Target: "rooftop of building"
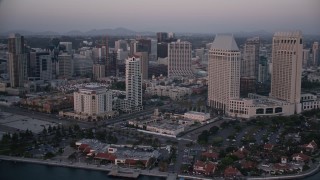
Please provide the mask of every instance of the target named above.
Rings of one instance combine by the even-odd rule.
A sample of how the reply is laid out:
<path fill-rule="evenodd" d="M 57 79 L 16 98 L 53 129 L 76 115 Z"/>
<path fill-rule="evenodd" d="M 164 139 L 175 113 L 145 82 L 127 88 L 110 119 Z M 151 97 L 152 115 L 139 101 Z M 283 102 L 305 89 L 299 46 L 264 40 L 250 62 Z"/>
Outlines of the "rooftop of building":
<path fill-rule="evenodd" d="M 162 129 L 171 130 L 175 130 L 180 129 L 185 127 L 183 126 L 178 124 L 166 122 L 160 121 L 162 122 L 156 122 L 148 124 L 148 126 L 151 126 L 156 127 Z"/>
<path fill-rule="evenodd" d="M 209 113 L 200 112 L 192 111 L 188 111 L 190 112 L 186 112 L 185 114 L 189 114 L 200 115 L 209 115 Z"/>
<path fill-rule="evenodd" d="M 289 32 L 277 32 L 273 35 L 276 36 L 281 36 L 279 37 L 283 36 L 288 37 L 293 37 L 302 36 L 302 32 L 300 31 L 293 31 Z"/>
<path fill-rule="evenodd" d="M 255 97 L 244 98 L 234 99 L 232 100 L 245 101 L 252 102 L 252 105 L 259 107 L 274 106 L 282 106 L 280 105 L 288 104 L 288 102 L 281 100 L 265 96 L 263 96 L 252 94 Z"/>
<path fill-rule="evenodd" d="M 232 51 L 239 51 L 239 49 L 234 38 L 232 34 L 217 34 L 212 44 L 211 49 L 227 50 Z"/>
<path fill-rule="evenodd" d="M 160 155 L 160 153 L 156 150 L 150 152 L 146 151 L 134 150 L 122 148 L 118 148 L 116 154 L 117 158 L 137 159 L 142 160 L 147 160 L 152 157 L 158 158 Z"/>

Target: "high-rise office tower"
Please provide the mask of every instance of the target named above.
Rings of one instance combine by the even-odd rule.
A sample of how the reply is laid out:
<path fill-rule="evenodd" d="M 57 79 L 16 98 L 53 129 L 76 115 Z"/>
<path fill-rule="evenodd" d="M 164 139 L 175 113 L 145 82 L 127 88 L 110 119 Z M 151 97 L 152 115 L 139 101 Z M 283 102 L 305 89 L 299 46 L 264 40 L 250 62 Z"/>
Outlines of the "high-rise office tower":
<path fill-rule="evenodd" d="M 27 79 L 27 55 L 25 52 L 24 41 L 24 37 L 19 34 L 11 34 L 8 39 L 8 66 L 10 82 L 10 86 L 14 88 L 23 87 L 24 83 Z"/>
<path fill-rule="evenodd" d="M 151 54 L 151 40 L 149 39 L 138 39 L 137 41 L 138 43 L 136 45 L 136 51 L 134 52 L 148 52 L 146 53 Z"/>
<path fill-rule="evenodd" d="M 127 59 L 125 63 L 126 67 L 126 98 L 131 109 L 132 110 L 141 110 L 142 108 L 142 84 L 141 67 L 141 63 L 139 58 L 131 57 Z"/>
<path fill-rule="evenodd" d="M 109 56 L 107 57 L 105 66 L 106 70 L 105 68 L 106 77 L 113 76 L 113 77 L 117 77 L 118 75 L 118 68 L 117 55 L 117 51 L 113 50 L 112 50 L 106 54 Z"/>
<path fill-rule="evenodd" d="M 286 101 L 291 103 L 296 104 L 295 111 L 298 114 L 301 110 L 300 100 L 301 88 L 302 54 L 303 45 L 302 42 L 302 33 L 298 31 L 296 32 L 276 32 L 273 38 L 272 49 L 272 62 L 271 85 L 271 90 L 270 97 L 275 98 Z"/>
<path fill-rule="evenodd" d="M 255 93 L 256 91 L 256 82 L 258 77 L 259 63 L 259 55 L 260 41 L 259 37 L 256 37 L 252 38 L 248 38 L 244 46 L 243 58 L 241 62 L 241 66 L 240 70 L 241 74 L 240 85 L 240 94 L 242 97 L 246 97 L 249 93 Z"/>
<path fill-rule="evenodd" d="M 72 77 L 73 75 L 73 65 L 74 67 L 72 56 L 68 54 L 64 53 L 58 56 L 58 61 L 59 65 L 58 72 L 58 76 L 61 78 L 66 78 L 68 79 Z"/>
<path fill-rule="evenodd" d="M 148 78 L 148 72 L 149 62 L 148 53 L 146 52 L 136 52 L 134 55 L 138 57 L 140 60 L 141 64 L 141 68 L 142 78 L 143 80 L 147 80 Z"/>
<path fill-rule="evenodd" d="M 243 59 L 241 63 L 241 77 L 257 77 L 258 75 L 259 56 L 260 41 L 259 37 L 256 37 L 252 38 L 248 38 L 244 46 Z"/>
<path fill-rule="evenodd" d="M 157 32 L 157 39 L 158 43 L 163 42 L 168 39 L 168 33 L 166 32 Z"/>
<path fill-rule="evenodd" d="M 319 44 L 318 42 L 314 42 L 312 48 L 312 56 L 313 60 L 312 61 L 314 66 L 319 66 L 320 62 L 318 61 L 320 61 L 319 57 L 319 53 L 320 49 L 319 48 Z"/>
<path fill-rule="evenodd" d="M 209 51 L 208 68 L 208 105 L 224 113 L 228 110 L 229 100 L 233 98 L 239 98 L 240 88 L 240 52 L 238 47 L 232 35 L 217 34 L 215 38 Z"/>
<path fill-rule="evenodd" d="M 60 45 L 65 46 L 65 49 L 68 54 L 72 54 L 72 42 L 60 42 Z"/>
<path fill-rule="evenodd" d="M 94 64 L 93 67 L 93 79 L 97 80 L 97 79 L 105 77 L 105 65 L 101 64 Z"/>
<path fill-rule="evenodd" d="M 52 54 L 51 56 L 49 52 L 44 52 L 30 52 L 29 55 L 30 55 L 29 70 L 28 76 L 29 78 L 45 80 L 52 80 L 53 76 L 52 77 L 53 72 L 52 67 L 53 69 L 52 60 Z"/>
<path fill-rule="evenodd" d="M 118 49 L 122 49 L 123 51 L 127 51 L 128 48 L 128 44 L 126 40 L 117 40 L 119 41 L 115 41 L 115 48 L 116 52 Z"/>
<path fill-rule="evenodd" d="M 164 58 L 168 57 L 168 44 L 165 42 L 160 42 L 162 43 L 158 43 L 157 46 L 157 57 L 160 58 Z"/>
<path fill-rule="evenodd" d="M 268 74 L 268 60 L 265 56 L 261 56 L 259 62 L 259 67 L 258 82 L 263 83 L 264 83 L 269 79 L 268 76 L 269 72 Z"/>
<path fill-rule="evenodd" d="M 151 52 L 149 56 L 149 60 L 152 61 L 157 61 L 157 43 L 158 45 L 157 40 L 153 39 L 151 39 Z"/>
<path fill-rule="evenodd" d="M 310 63 L 310 49 L 303 49 L 303 53 L 302 58 L 303 56 L 302 63 L 302 64 L 304 68 L 309 67 Z"/>
<path fill-rule="evenodd" d="M 168 46 L 168 77 L 189 77 L 193 76 L 193 74 L 191 68 L 191 52 L 192 46 L 190 42 L 177 40 L 179 41 L 169 43 Z"/>

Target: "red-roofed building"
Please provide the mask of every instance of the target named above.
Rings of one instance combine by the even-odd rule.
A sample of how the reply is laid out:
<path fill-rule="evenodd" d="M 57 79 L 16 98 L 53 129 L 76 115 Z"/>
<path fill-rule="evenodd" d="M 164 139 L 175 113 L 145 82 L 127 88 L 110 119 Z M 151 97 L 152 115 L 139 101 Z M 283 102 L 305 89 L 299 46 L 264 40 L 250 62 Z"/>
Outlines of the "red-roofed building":
<path fill-rule="evenodd" d="M 206 158 L 208 159 L 217 160 L 219 156 L 219 154 L 215 152 L 203 152 L 201 155 Z"/>
<path fill-rule="evenodd" d="M 131 159 L 125 159 L 125 164 L 129 166 L 134 166 L 138 164 L 138 162 L 142 163 L 146 168 L 148 164 L 148 161 L 147 160 L 143 160 Z"/>
<path fill-rule="evenodd" d="M 87 154 L 91 152 L 93 150 L 89 147 L 91 146 L 87 146 L 82 152 Z"/>
<path fill-rule="evenodd" d="M 302 153 L 297 153 L 292 155 L 292 160 L 295 161 L 305 162 L 310 160 L 310 157 Z"/>
<path fill-rule="evenodd" d="M 281 172 L 286 171 L 290 170 L 290 166 L 288 164 L 276 163 L 273 165 L 274 170 L 277 171 L 283 171 Z"/>
<path fill-rule="evenodd" d="M 273 149 L 274 145 L 272 144 L 267 143 L 265 144 L 264 145 L 264 150 L 272 151 L 271 150 Z"/>
<path fill-rule="evenodd" d="M 232 155 L 233 155 L 239 158 L 239 159 L 243 159 L 244 158 L 248 155 L 249 151 L 245 149 L 244 148 L 244 147 L 241 148 L 237 150 L 237 151 L 232 153 Z"/>
<path fill-rule="evenodd" d="M 193 172 L 195 173 L 208 175 L 212 175 L 215 171 L 217 167 L 213 162 L 206 162 L 206 163 L 202 161 L 199 161 L 199 160 L 194 164 L 193 168 Z"/>
<path fill-rule="evenodd" d="M 84 150 L 88 147 L 90 146 L 87 144 L 81 144 L 78 148 L 79 151 L 83 151 Z"/>
<path fill-rule="evenodd" d="M 236 177 L 243 176 L 239 170 L 238 169 L 231 166 L 227 167 L 224 171 L 224 177 L 227 178 L 232 178 Z"/>
<path fill-rule="evenodd" d="M 302 145 L 303 148 L 308 152 L 315 152 L 313 151 L 317 150 L 317 145 L 313 139 L 310 143 Z"/>
<path fill-rule="evenodd" d="M 256 167 L 256 164 L 254 162 L 250 161 L 247 161 L 245 160 L 241 162 L 241 165 L 242 169 L 252 169 Z"/>
<path fill-rule="evenodd" d="M 114 163 L 116 158 L 117 157 L 113 154 L 107 153 L 97 153 L 95 157 L 93 158 L 100 160 L 104 160 Z"/>

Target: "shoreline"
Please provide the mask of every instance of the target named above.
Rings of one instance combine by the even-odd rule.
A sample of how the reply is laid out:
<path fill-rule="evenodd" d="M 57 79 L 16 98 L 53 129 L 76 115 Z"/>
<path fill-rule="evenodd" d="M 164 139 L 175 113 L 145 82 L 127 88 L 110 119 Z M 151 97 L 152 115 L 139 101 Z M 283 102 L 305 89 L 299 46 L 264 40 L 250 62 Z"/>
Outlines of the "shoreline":
<path fill-rule="evenodd" d="M 117 166 L 109 164 L 110 165 L 103 165 L 101 166 L 89 164 L 78 162 L 73 163 L 69 163 L 61 161 L 61 162 L 53 160 L 45 160 L 29 158 L 6 156 L 1 155 L 0 158 L 0 162 L 3 161 L 20 162 L 24 163 L 28 163 L 44 165 L 60 167 L 71 168 L 75 168 L 89 170 L 100 171 L 109 172 L 111 171 L 113 167 L 117 167 Z M 251 180 L 275 179 L 302 179 L 307 177 L 311 177 L 320 172 L 320 163 L 318 163 L 316 167 L 312 169 L 305 173 L 299 174 L 290 175 L 276 176 L 254 177 L 245 177 L 246 179 Z M 198 179 L 209 179 L 207 178 L 191 176 L 180 174 L 178 174 L 163 172 L 148 170 L 140 170 L 139 173 L 144 176 L 158 177 L 167 178 L 170 176 L 174 175 L 178 178 L 183 177 L 181 178 Z M 124 171 L 129 170 L 133 171 L 132 170 L 134 169 L 128 168 L 119 168 Z"/>
<path fill-rule="evenodd" d="M 275 176 L 256 177 L 249 177 L 246 179 L 251 180 L 255 180 L 272 179 L 303 179 L 307 177 L 311 177 L 318 173 L 319 173 L 320 169 L 320 162 L 318 162 L 317 166 L 315 168 L 311 169 L 304 173 L 291 175 Z"/>
<path fill-rule="evenodd" d="M 19 162 L 37 164 L 52 166 L 61 167 L 82 169 L 99 171 L 110 172 L 114 166 L 115 165 L 100 166 L 83 163 L 76 162 L 70 164 L 70 163 L 48 160 L 44 160 L 29 158 L 24 158 L 8 156 L 0 156 L 0 161 L 4 161 Z M 139 171 L 140 175 L 158 177 L 167 178 L 169 174 L 169 173 L 158 172 L 147 170 L 141 170 Z M 119 168 L 122 170 L 131 170 L 133 169 L 127 168 Z"/>

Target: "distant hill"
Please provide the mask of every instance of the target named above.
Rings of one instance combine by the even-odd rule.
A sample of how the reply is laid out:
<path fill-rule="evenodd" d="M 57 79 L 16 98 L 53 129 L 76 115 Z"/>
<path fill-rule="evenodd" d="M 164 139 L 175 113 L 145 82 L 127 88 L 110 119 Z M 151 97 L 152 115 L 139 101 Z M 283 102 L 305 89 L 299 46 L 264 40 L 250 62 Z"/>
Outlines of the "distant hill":
<path fill-rule="evenodd" d="M 0 32 L 0 35 L 5 36 L 7 36 L 12 33 L 18 33 L 25 36 L 38 36 L 52 35 L 57 36 L 61 35 L 72 36 L 81 36 L 85 35 L 90 36 L 99 36 L 103 35 L 116 36 L 126 36 L 145 35 L 155 35 L 155 33 L 153 32 L 138 32 L 124 28 L 120 27 L 119 28 L 111 29 L 112 28 L 106 29 L 94 29 L 86 32 L 82 32 L 78 30 L 74 30 L 63 33 L 56 32 L 52 31 L 36 32 L 27 31 L 21 30 L 15 30 L 4 32 Z"/>

